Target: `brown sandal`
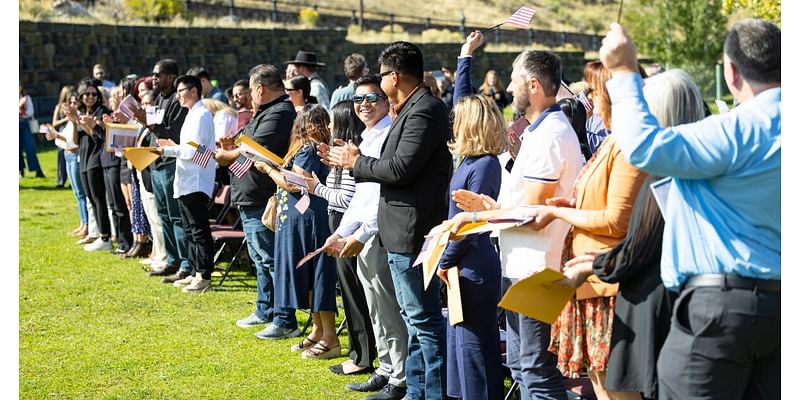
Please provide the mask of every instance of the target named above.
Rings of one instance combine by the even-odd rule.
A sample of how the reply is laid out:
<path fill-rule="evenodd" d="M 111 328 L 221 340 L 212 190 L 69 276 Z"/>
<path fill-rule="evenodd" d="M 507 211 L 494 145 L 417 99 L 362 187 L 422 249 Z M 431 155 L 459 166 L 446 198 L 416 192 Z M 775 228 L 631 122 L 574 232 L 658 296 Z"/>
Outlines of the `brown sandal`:
<path fill-rule="evenodd" d="M 308 337 L 304 337 L 299 343 L 292 346 L 291 349 L 292 352 L 300 352 L 309 349 L 318 344 L 318 342 L 313 340 Z M 306 342 L 310 342 L 310 344 L 306 344 Z"/>
<path fill-rule="evenodd" d="M 317 343 L 312 347 L 302 352 L 300 356 L 304 359 L 328 359 L 337 357 L 341 356 L 341 345 L 339 344 L 331 348 L 329 348 L 325 345 L 321 343 Z"/>

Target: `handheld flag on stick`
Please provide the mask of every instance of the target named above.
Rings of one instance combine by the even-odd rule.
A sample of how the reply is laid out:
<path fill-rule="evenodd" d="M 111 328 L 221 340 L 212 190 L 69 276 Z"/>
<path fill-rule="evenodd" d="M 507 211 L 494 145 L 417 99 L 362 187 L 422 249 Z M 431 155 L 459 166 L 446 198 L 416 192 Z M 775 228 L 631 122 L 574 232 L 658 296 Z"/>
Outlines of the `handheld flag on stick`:
<path fill-rule="evenodd" d="M 196 149 L 196 151 L 192 158 L 192 161 L 203 168 L 205 168 L 208 164 L 214 153 L 208 149 L 205 145 L 199 145 Z"/>
<path fill-rule="evenodd" d="M 230 170 L 237 178 L 241 179 L 247 172 L 253 164 L 253 161 L 241 154 L 235 161 L 228 166 Z"/>
<path fill-rule="evenodd" d="M 523 29 L 527 29 L 530 22 L 536 12 L 535 9 L 523 6 L 503 22 L 485 30 L 484 33 L 500 27 L 502 25 L 506 24 L 514 26 Z"/>

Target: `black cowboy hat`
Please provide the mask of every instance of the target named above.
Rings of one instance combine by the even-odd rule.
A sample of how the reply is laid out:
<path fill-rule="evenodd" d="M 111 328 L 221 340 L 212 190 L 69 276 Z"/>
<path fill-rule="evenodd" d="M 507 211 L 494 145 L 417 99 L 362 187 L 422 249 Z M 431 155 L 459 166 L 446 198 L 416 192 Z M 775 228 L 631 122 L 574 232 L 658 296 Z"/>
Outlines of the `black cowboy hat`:
<path fill-rule="evenodd" d="M 305 51 L 297 51 L 297 54 L 294 60 L 285 61 L 283 65 L 294 64 L 300 64 L 311 65 L 321 67 L 323 67 L 327 64 L 317 62 L 317 55 L 315 52 Z"/>

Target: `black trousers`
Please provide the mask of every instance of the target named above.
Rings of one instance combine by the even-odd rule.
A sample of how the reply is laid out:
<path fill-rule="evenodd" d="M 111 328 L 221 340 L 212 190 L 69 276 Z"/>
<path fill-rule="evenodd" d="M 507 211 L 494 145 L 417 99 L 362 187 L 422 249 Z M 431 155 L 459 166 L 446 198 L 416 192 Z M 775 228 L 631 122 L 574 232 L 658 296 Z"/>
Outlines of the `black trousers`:
<path fill-rule="evenodd" d="M 340 284 L 348 334 L 348 338 L 351 360 L 360 367 L 373 367 L 373 361 L 377 358 L 377 353 L 373 331 L 363 287 L 357 275 L 357 264 L 356 257 L 342 258 L 335 258 L 337 265 L 337 277 Z M 335 211 L 330 211 L 329 218 L 329 225 L 332 233 L 339 226 L 343 213 Z"/>
<path fill-rule="evenodd" d="M 57 186 L 65 186 L 67 180 L 66 163 L 64 153 L 64 149 L 59 147 L 57 151 L 57 183 L 56 181 Z"/>
<path fill-rule="evenodd" d="M 659 386 L 659 399 L 780 399 L 780 293 L 741 289 L 714 287 L 694 287 L 683 290 L 674 305 L 670 330 L 659 356 L 657 367 Z"/>
<path fill-rule="evenodd" d="M 120 166 L 103 167 L 104 180 L 110 206 L 112 210 L 112 215 L 116 231 L 116 235 L 118 243 L 118 249 L 126 251 L 130 249 L 133 243 L 133 239 L 131 227 L 130 215 L 121 186 L 120 173 Z"/>
<path fill-rule="evenodd" d="M 213 262 L 214 248 L 209 221 L 208 204 L 210 199 L 209 196 L 201 192 L 195 192 L 190 194 L 182 196 L 178 198 L 178 204 L 180 211 L 182 224 L 185 231 L 187 243 L 188 259 L 193 268 L 192 273 L 200 273 L 203 279 L 211 279 L 211 274 L 214 266 Z"/>
<path fill-rule="evenodd" d="M 105 186 L 103 172 L 102 168 L 94 168 L 80 172 L 81 182 L 92 205 L 100 237 L 108 239 L 111 233 L 110 222 L 107 207 Z"/>

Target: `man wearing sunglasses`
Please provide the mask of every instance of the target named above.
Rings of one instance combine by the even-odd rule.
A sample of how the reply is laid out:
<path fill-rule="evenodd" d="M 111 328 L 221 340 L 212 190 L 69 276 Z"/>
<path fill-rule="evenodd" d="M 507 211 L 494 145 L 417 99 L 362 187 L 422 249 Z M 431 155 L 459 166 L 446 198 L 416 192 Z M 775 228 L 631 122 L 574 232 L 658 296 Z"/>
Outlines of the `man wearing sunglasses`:
<path fill-rule="evenodd" d="M 412 399 L 425 398 L 436 399 L 445 397 L 445 323 L 439 302 L 440 282 L 432 279 L 429 289 L 423 290 L 422 268 L 414 268 L 413 261 L 421 249 L 425 234 L 434 226 L 447 218 L 447 188 L 452 166 L 451 156 L 446 144 L 450 134 L 447 108 L 423 86 L 423 55 L 418 47 L 408 42 L 395 42 L 384 49 L 379 59 L 380 69 L 380 85 L 394 110 L 394 118 L 379 158 L 362 155 L 355 145 L 335 147 L 330 150 L 331 163 L 351 170 L 357 182 L 369 181 L 380 183 L 380 200 L 378 208 L 378 242 L 386 249 L 388 261 L 398 301 L 409 335 L 408 356 L 406 362 L 407 397 Z M 389 388 L 385 394 L 371 399 L 394 399 L 403 397 Z"/>

